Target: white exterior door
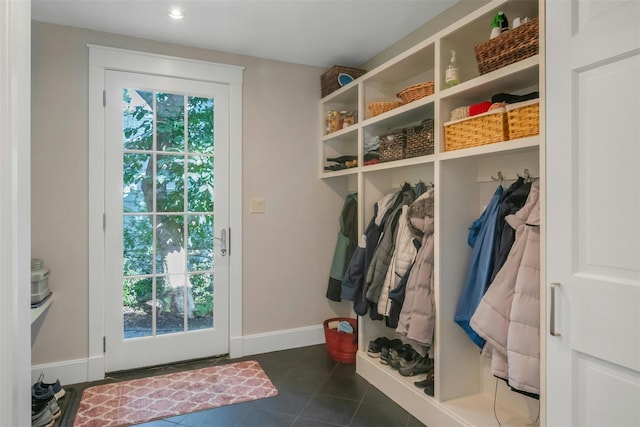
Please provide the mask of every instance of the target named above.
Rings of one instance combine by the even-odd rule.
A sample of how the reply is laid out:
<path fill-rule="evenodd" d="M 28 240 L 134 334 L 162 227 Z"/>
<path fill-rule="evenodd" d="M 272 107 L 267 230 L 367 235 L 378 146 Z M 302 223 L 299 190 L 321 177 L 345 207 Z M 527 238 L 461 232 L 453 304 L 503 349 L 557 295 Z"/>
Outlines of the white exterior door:
<path fill-rule="evenodd" d="M 546 49 L 547 53 L 546 130 L 547 201 L 546 264 L 547 323 L 546 340 L 546 426 L 593 426 L 628 427 L 640 425 L 640 70 L 640 1 L 549 0 L 546 5 Z"/>
<path fill-rule="evenodd" d="M 105 366 L 107 372 L 229 353 L 229 250 L 228 243 L 229 211 L 229 89 L 227 85 L 208 82 L 117 71 L 106 71 L 105 147 Z"/>

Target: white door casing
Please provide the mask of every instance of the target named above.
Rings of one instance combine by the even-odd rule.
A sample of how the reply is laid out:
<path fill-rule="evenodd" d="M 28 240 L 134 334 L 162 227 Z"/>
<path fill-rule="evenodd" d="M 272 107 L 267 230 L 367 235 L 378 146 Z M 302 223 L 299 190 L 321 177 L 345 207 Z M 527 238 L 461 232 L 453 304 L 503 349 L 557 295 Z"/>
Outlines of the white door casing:
<path fill-rule="evenodd" d="M 242 356 L 242 225 L 241 221 L 242 135 L 242 68 L 234 66 L 99 46 L 89 45 L 89 190 L 89 239 L 90 243 L 89 264 L 89 355 L 87 377 L 88 381 L 104 378 L 105 366 L 103 339 L 105 335 L 105 292 L 105 238 L 103 228 L 105 170 L 104 166 L 105 146 L 105 109 L 103 103 L 103 92 L 105 88 L 105 77 L 107 70 L 114 70 L 196 80 L 227 85 L 229 89 L 229 207 L 230 211 L 229 226 L 233 233 L 229 237 L 229 244 L 234 248 L 228 259 L 229 267 L 229 352 L 232 357 Z"/>
<path fill-rule="evenodd" d="M 546 265 L 547 272 L 546 391 L 546 426 L 600 426 L 623 427 L 640 425 L 640 176 L 638 172 L 640 149 L 640 1 L 573 1 L 549 0 L 546 4 L 547 97 L 546 102 L 547 252 Z"/>

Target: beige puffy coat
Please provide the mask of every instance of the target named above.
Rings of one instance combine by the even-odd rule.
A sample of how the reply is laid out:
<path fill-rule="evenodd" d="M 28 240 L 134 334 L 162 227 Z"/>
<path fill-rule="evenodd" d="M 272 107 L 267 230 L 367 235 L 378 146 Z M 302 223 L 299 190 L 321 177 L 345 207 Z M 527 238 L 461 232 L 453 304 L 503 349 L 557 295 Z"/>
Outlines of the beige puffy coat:
<path fill-rule="evenodd" d="M 506 221 L 516 232 L 515 240 L 507 259 L 484 295 L 470 322 L 471 327 L 491 346 L 492 374 L 508 381 L 509 386 L 517 390 L 535 394 L 540 394 L 540 347 L 539 336 L 540 244 L 539 184 L 535 181 L 524 206 L 516 214 L 507 216 Z"/>
<path fill-rule="evenodd" d="M 435 325 L 434 272 L 434 243 L 433 190 L 429 190 L 412 204 L 413 211 L 409 215 L 409 224 L 417 238 L 420 233 L 422 244 L 416 255 L 415 262 L 407 280 L 404 302 L 400 313 L 396 330 L 404 342 L 409 343 L 423 356 L 427 354 L 433 359 L 433 340 Z"/>
<path fill-rule="evenodd" d="M 384 316 L 389 316 L 391 307 L 391 302 L 389 299 L 389 292 L 394 289 L 414 261 L 417 251 L 412 242 L 413 236 L 409 227 L 407 213 L 409 209 L 409 205 L 404 205 L 399 219 L 393 255 L 382 286 L 378 303 L 378 313 Z"/>

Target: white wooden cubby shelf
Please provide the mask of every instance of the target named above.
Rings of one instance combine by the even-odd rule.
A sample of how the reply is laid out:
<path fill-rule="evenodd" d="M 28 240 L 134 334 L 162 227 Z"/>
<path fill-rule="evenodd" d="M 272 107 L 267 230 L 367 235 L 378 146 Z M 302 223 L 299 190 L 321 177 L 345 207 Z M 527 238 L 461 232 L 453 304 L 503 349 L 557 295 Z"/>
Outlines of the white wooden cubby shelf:
<path fill-rule="evenodd" d="M 366 316 L 359 317 L 359 350 L 356 365 L 357 372 L 425 424 L 432 426 L 497 426 L 496 415 L 502 426 L 538 425 L 539 401 L 511 391 L 504 383 L 491 376 L 489 368 L 490 360 L 481 356 L 479 351 L 453 319 L 464 282 L 471 251 L 467 243 L 468 227 L 482 212 L 499 184 L 491 178 L 502 172 L 505 188 L 527 169 L 532 176 L 544 180 L 544 21 L 542 0 L 495 0 L 485 4 L 472 13 L 324 98 L 320 102 L 319 112 L 323 134 L 325 113 L 329 110 L 358 111 L 358 123 L 319 138 L 319 176 L 343 197 L 356 190 L 359 195 L 359 230 L 361 235 L 373 214 L 373 205 L 390 191 L 400 188 L 404 182 L 435 184 L 435 292 L 437 315 L 435 338 L 435 394 L 432 398 L 412 384 L 424 376 L 405 377 L 365 353 L 369 342 L 380 336 L 395 337 L 395 331 Z M 445 152 L 444 127 L 453 108 L 489 100 L 496 93 L 526 94 L 533 91 L 540 92 L 541 135 Z M 479 75 L 473 47 L 488 39 L 491 20 L 498 11 L 503 11 L 510 21 L 516 17 L 540 18 L 540 53 L 487 74 Z M 434 119 L 435 152 L 425 156 L 363 166 L 364 139 L 366 135 L 376 135 L 391 129 L 419 124 L 425 118 Z M 371 118 L 367 117 L 367 103 L 392 98 L 404 87 L 430 80 L 435 82 L 434 94 Z M 456 50 L 462 83 L 450 88 L 445 87 L 444 76 L 451 50 Z M 337 171 L 325 171 L 326 157 L 358 155 L 358 166 Z M 544 377 L 540 388 L 544 391 Z"/>

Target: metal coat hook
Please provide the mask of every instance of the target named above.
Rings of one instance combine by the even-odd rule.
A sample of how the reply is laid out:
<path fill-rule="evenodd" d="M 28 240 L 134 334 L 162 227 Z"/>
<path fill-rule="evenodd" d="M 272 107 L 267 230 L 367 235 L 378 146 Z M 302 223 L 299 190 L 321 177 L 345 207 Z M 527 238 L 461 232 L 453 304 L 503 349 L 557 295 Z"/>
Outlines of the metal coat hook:
<path fill-rule="evenodd" d="M 518 174 L 516 175 L 520 178 L 524 178 L 526 182 L 531 182 L 537 179 L 537 177 L 531 177 L 529 170 L 526 167 L 523 172 L 523 175 Z"/>
<path fill-rule="evenodd" d="M 504 177 L 501 171 L 498 171 L 497 173 L 497 177 L 491 176 L 491 179 L 494 181 L 498 181 L 502 183 L 504 179 Z"/>

